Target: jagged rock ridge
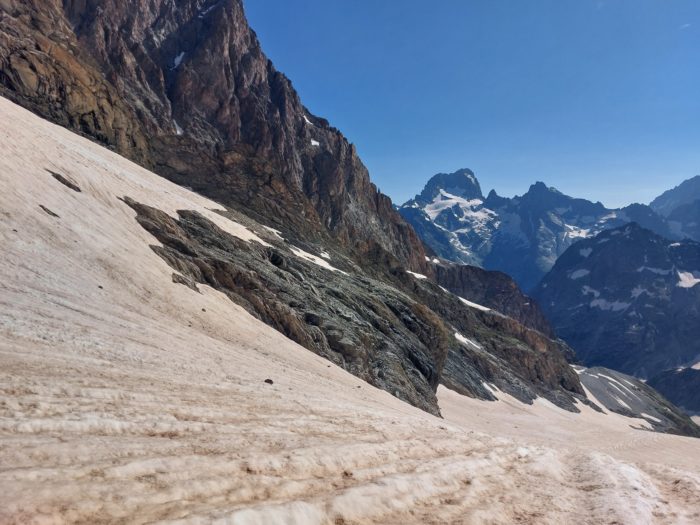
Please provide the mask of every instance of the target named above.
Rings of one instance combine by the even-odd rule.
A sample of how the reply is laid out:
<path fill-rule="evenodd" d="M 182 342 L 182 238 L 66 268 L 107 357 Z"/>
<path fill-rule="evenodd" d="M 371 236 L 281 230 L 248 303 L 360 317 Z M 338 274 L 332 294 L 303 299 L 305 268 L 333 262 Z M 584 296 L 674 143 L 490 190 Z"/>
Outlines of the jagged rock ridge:
<path fill-rule="evenodd" d="M 665 217 L 660 216 L 647 205 L 634 204 L 621 209 L 608 209 L 603 204 L 570 197 L 541 182 L 534 183 L 524 195 L 511 198 L 501 197 L 493 190 L 484 198 L 477 180 L 471 170 L 460 170 L 452 174 L 438 174 L 429 180 L 422 193 L 398 208 L 402 215 L 416 230 L 426 244 L 439 256 L 449 260 L 506 272 L 526 291 L 530 291 L 551 268 L 557 259 L 567 248 L 580 239 L 593 236 L 602 231 L 634 221 L 668 238 L 679 239 L 683 236 L 678 227 L 672 227 Z"/>

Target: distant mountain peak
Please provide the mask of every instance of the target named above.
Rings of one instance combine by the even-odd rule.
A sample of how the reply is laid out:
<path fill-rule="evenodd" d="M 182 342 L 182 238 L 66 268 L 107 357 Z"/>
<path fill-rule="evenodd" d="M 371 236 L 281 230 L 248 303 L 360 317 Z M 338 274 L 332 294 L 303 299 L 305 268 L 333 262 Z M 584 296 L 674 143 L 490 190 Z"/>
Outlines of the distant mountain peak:
<path fill-rule="evenodd" d="M 553 186 L 549 186 L 545 183 L 541 181 L 537 181 L 529 187 L 528 191 L 523 196 L 523 198 L 540 198 L 560 200 L 565 199 L 569 200 L 573 198 L 561 192 Z"/>
<path fill-rule="evenodd" d="M 529 187 L 528 193 L 533 192 L 546 192 L 562 194 L 557 189 L 551 186 L 547 186 L 547 184 L 541 181 L 537 181 Z"/>
<path fill-rule="evenodd" d="M 542 181 L 536 181 L 523 195 L 510 198 L 500 196 L 492 189 L 484 200 L 475 178 L 470 170 L 460 170 L 452 174 L 439 174 L 432 177 L 421 194 L 400 208 L 401 214 L 411 223 L 427 245 L 438 255 L 448 260 L 481 266 L 487 269 L 502 271 L 512 276 L 524 290 L 531 290 L 552 267 L 559 256 L 573 243 L 592 237 L 605 230 L 617 228 L 631 222 L 640 224 L 628 235 L 645 241 L 648 233 L 634 233 L 644 228 L 672 241 L 688 238 L 700 239 L 700 200 L 678 206 L 668 218 L 659 215 L 647 205 L 635 204 L 619 209 L 607 209 L 602 203 L 569 196 Z"/>
<path fill-rule="evenodd" d="M 415 197 L 414 201 L 422 205 L 432 202 L 442 192 L 461 198 L 468 200 L 478 199 L 483 200 L 483 196 L 480 185 L 473 171 L 467 168 L 463 168 L 452 173 L 439 173 L 431 177 L 420 194 Z"/>
<path fill-rule="evenodd" d="M 656 212 L 666 217 L 672 214 L 675 210 L 681 206 L 693 203 L 695 201 L 700 199 L 700 174 L 684 181 L 680 184 L 672 189 L 666 191 L 656 198 L 650 203 L 650 207 Z"/>

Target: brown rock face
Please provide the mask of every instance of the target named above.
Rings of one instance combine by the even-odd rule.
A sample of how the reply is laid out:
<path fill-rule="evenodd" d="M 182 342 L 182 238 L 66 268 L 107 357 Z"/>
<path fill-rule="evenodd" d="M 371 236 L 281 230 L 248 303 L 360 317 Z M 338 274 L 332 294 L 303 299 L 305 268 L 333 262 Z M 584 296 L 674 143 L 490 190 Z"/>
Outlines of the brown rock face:
<path fill-rule="evenodd" d="M 126 2 L 115 0 L 65 0 L 61 2 L 0 0 L 0 93 L 58 123 L 84 133 L 111 146 L 169 178 L 221 202 L 243 208 L 252 215 L 307 237 L 332 239 L 361 259 L 383 250 L 403 264 L 419 271 L 425 266 L 423 245 L 394 209 L 389 198 L 378 192 L 352 145 L 325 120 L 311 115 L 303 106 L 290 81 L 265 57 L 253 31 L 248 27 L 240 0 L 145 0 Z"/>
<path fill-rule="evenodd" d="M 146 159 L 146 137 L 132 110 L 121 97 L 117 90 L 104 79 L 100 70 L 87 61 L 58 4 L 37 0 L 1 0 L 0 5 L 0 93 L 58 124 L 74 129 L 97 140 L 111 145 L 138 161 Z"/>
<path fill-rule="evenodd" d="M 536 330 L 550 338 L 555 337 L 554 331 L 546 318 L 535 301 L 522 292 L 512 278 L 502 272 L 486 270 L 473 266 L 443 263 L 432 265 L 436 282 L 451 292 L 468 300 L 495 310 L 520 322 L 525 326 Z"/>

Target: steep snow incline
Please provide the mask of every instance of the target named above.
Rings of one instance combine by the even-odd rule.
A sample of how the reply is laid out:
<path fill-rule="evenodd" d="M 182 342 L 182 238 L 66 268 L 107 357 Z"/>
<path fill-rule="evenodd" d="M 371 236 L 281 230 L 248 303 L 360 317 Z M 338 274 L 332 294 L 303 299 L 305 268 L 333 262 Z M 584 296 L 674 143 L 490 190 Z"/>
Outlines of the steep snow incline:
<path fill-rule="evenodd" d="M 207 210 L 219 206 L 169 183 L 118 156 L 0 99 L 0 202 L 3 263 L 0 268 L 0 523 L 148 522 L 301 523 L 597 522 L 604 519 L 627 523 L 692 523 L 700 516 L 697 442 L 629 428 L 636 421 L 584 412 L 577 416 L 546 405 L 530 407 L 506 399 L 493 403 L 470 400 L 441 389 L 440 396 L 447 421 L 432 417 L 372 387 L 307 351 L 256 320 L 219 293 L 200 285 L 201 294 L 172 281 L 172 269 L 148 247 L 156 241 L 134 219 L 134 211 L 118 199 L 128 195 L 172 213 L 177 209 L 196 209 L 229 231 L 252 242 L 264 242 L 254 233 Z M 590 429 L 582 440 L 566 426 Z M 516 440 L 473 432 L 484 429 Z M 626 437 L 606 446 L 607 435 Z"/>

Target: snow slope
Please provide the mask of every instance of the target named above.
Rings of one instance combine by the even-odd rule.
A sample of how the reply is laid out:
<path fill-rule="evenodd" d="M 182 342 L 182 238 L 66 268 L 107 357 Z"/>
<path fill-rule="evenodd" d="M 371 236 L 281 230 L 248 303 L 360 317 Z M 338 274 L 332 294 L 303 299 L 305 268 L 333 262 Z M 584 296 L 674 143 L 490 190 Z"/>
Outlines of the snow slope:
<path fill-rule="evenodd" d="M 134 219 L 134 211 L 118 199 L 127 195 L 172 214 L 178 209 L 196 209 L 226 230 L 250 242 L 265 242 L 265 229 L 255 233 L 212 212 L 220 206 L 172 184 L 98 146 L 0 99 L 0 238 L 4 258 L 0 272 L 0 523 L 289 523 L 594 523 L 604 520 L 622 523 L 694 523 L 700 518 L 700 441 L 631 429 L 640 421 L 586 411 L 577 416 L 540 402 L 530 407 L 499 394 L 499 402 L 476 401 L 439 389 L 445 420 L 428 415 L 365 383 L 297 345 L 255 319 L 218 292 L 200 285 L 201 294 L 172 281 L 172 269 L 148 247 L 156 241 Z M 53 177 L 48 168 L 80 187 L 78 193 Z"/>

